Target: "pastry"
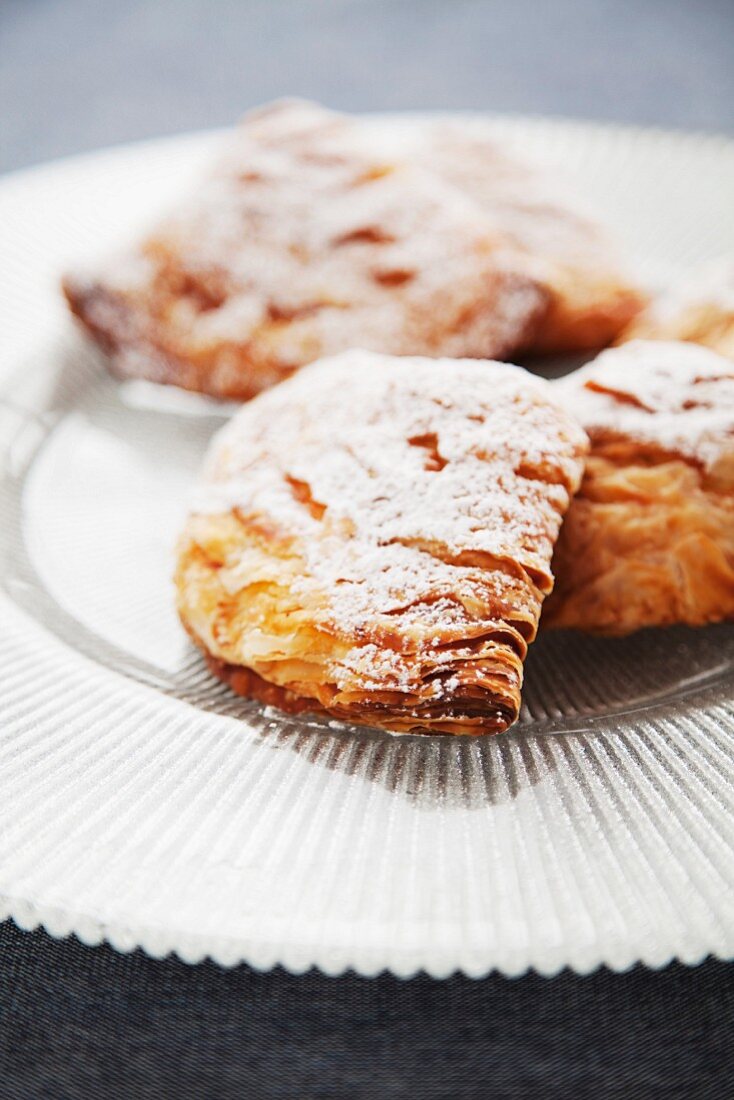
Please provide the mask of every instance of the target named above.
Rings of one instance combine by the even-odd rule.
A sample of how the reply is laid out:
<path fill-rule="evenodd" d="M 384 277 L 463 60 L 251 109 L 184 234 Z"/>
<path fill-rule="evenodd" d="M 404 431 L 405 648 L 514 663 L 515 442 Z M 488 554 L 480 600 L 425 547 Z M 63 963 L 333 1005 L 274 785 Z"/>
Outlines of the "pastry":
<path fill-rule="evenodd" d="M 642 306 L 644 297 L 624 273 L 604 232 L 557 194 L 549 177 L 508 153 L 474 121 L 411 121 L 405 127 L 345 116 L 303 101 L 282 101 L 248 114 L 215 169 L 186 203 L 128 255 L 116 259 L 102 275 L 68 277 L 63 285 L 72 310 L 112 357 L 113 368 L 123 376 L 142 377 L 224 397 L 249 398 L 319 356 L 358 346 L 385 353 L 486 358 L 600 347 L 612 340 Z"/>
<path fill-rule="evenodd" d="M 522 350 L 532 353 L 567 352 L 597 349 L 609 344 L 645 304 L 647 297 L 626 270 L 608 233 L 594 220 L 580 211 L 548 172 L 523 161 L 501 145 L 480 120 L 461 118 L 411 123 L 410 132 L 399 135 L 402 152 L 433 171 L 473 200 L 492 220 L 507 247 L 531 260 L 539 284 L 547 293 L 547 305 L 523 342 Z"/>
<path fill-rule="evenodd" d="M 681 340 L 704 345 L 734 360 L 734 258 L 721 258 L 701 266 L 679 280 L 652 302 L 622 333 L 620 342 L 634 339 Z"/>
<path fill-rule="evenodd" d="M 291 711 L 309 710 L 401 733 L 483 734 L 504 731 L 518 716 L 525 650 L 536 634 L 541 605 L 552 586 L 551 555 L 563 514 L 580 478 L 587 441 L 583 431 L 553 402 L 550 384 L 506 364 L 412 358 L 397 359 L 355 350 L 321 361 L 243 407 L 213 441 L 179 546 L 176 579 L 179 615 L 192 638 L 204 651 L 214 672 L 240 693 Z"/>
<path fill-rule="evenodd" d="M 635 341 L 605 352 L 587 367 L 553 384 L 558 401 L 581 422 L 592 442 L 582 485 L 567 514 L 553 559 L 557 585 L 544 611 L 543 626 L 572 627 L 608 634 L 623 634 L 645 627 L 678 623 L 697 625 L 734 618 L 734 363 L 708 350 L 688 343 Z"/>
<path fill-rule="evenodd" d="M 102 276 L 66 278 L 65 291 L 72 310 L 109 353 L 117 374 L 168 383 L 222 397 L 249 398 L 322 355 L 357 346 L 385 353 L 481 357 L 506 356 L 522 343 L 547 303 L 547 293 L 529 273 L 523 256 L 509 254 L 491 222 L 466 195 L 431 172 L 396 155 L 387 157 L 360 122 L 307 103 L 285 101 L 247 115 L 217 167 L 188 200 L 131 254 L 114 262 Z"/>

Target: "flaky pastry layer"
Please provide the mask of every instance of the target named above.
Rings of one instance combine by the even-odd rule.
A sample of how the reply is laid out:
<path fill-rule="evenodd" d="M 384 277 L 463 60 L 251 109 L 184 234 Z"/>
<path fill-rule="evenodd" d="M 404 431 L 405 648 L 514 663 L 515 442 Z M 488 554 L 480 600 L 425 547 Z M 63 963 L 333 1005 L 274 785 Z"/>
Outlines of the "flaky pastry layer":
<path fill-rule="evenodd" d="M 583 370 L 555 385 L 567 408 L 577 414 L 593 444 L 581 486 L 567 514 L 552 562 L 557 585 L 544 610 L 542 626 L 573 627 L 606 634 L 625 634 L 643 627 L 677 624 L 700 625 L 734 618 L 734 364 L 707 350 L 679 343 L 635 342 L 607 352 Z"/>
<path fill-rule="evenodd" d="M 208 655 L 217 674 L 239 692 L 292 710 L 308 709 L 397 732 L 496 733 L 508 727 L 519 713 L 523 659 L 536 633 L 542 600 L 552 586 L 550 559 L 562 516 L 581 476 L 586 437 L 549 398 L 550 387 L 515 367 L 462 361 L 403 360 L 353 352 L 314 365 L 244 408 L 214 441 L 180 546 L 176 579 L 179 613 L 189 633 Z"/>

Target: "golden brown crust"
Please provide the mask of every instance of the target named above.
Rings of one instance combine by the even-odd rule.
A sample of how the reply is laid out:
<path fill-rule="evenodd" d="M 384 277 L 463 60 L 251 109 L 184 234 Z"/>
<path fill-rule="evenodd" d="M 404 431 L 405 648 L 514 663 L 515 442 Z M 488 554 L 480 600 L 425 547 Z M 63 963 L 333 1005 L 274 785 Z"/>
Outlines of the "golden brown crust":
<path fill-rule="evenodd" d="M 610 275 L 608 281 L 604 281 L 598 270 L 593 274 L 580 270 L 563 272 L 557 271 L 543 284 L 551 293 L 551 303 L 522 349 L 531 354 L 556 354 L 596 350 L 609 344 L 619 332 L 640 310 L 647 300 L 643 292 Z"/>
<path fill-rule="evenodd" d="M 285 687 L 268 682 L 252 670 L 241 666 L 227 664 L 204 651 L 206 662 L 211 672 L 234 692 L 239 695 L 259 702 L 266 706 L 274 706 L 288 713 L 297 714 L 304 712 L 327 715 L 328 711 L 319 707 L 317 700 L 306 696 L 300 696 Z"/>
<path fill-rule="evenodd" d="M 592 446 L 581 487 L 569 510 L 553 558 L 556 587 L 544 610 L 542 626 L 573 627 L 606 634 L 624 634 L 643 627 L 677 624 L 700 625 L 734 618 L 734 365 L 705 350 L 683 344 L 637 342 L 606 353 L 588 367 L 555 386 L 591 436 Z"/>
<path fill-rule="evenodd" d="M 356 346 L 393 354 L 490 357 L 507 355 L 523 342 L 548 299 L 522 257 L 508 254 L 490 220 L 465 196 L 432 173 L 398 156 L 386 157 L 360 122 L 305 103 L 280 103 L 247 116 L 213 173 L 193 196 L 130 255 L 121 258 L 103 277 L 67 277 L 63 286 L 72 311 L 112 356 L 114 369 L 122 376 L 141 377 L 225 397 L 249 398 L 317 357 Z"/>
<path fill-rule="evenodd" d="M 449 120 L 421 124 L 412 135 L 414 157 L 468 195 L 493 221 L 507 248 L 528 258 L 540 286 L 547 292 L 547 304 L 521 347 L 526 353 L 559 353 L 599 349 L 609 344 L 644 306 L 649 297 L 625 269 L 610 237 L 599 224 L 575 208 L 573 200 L 564 195 L 549 174 L 515 157 L 473 120 Z"/>
<path fill-rule="evenodd" d="M 693 270 L 671 286 L 650 304 L 619 336 L 619 343 L 637 339 L 650 340 L 678 340 L 700 344 L 734 360 L 734 259 L 722 258 Z"/>
<path fill-rule="evenodd" d="M 523 660 L 537 628 L 542 600 L 552 586 L 549 564 L 562 515 L 579 480 L 586 443 L 583 433 L 548 400 L 549 387 L 517 368 L 464 361 L 398 360 L 354 352 L 314 365 L 244 408 L 214 442 L 180 545 L 176 579 L 179 613 L 189 633 L 215 662 L 217 674 L 239 692 L 290 709 L 315 709 L 345 720 L 400 732 L 495 733 L 513 723 L 519 711 Z"/>
<path fill-rule="evenodd" d="M 543 626 L 579 628 L 601 633 L 624 634 L 646 626 L 664 626 L 679 623 L 698 625 L 734 618 L 734 499 L 708 487 L 701 471 L 686 462 L 674 459 L 657 463 L 624 459 L 612 460 L 596 455 L 589 459 L 582 485 L 565 521 L 553 561 L 558 585 L 544 612 Z"/>
<path fill-rule="evenodd" d="M 247 400 L 291 375 L 296 367 L 270 360 L 255 349 L 241 346 L 236 342 L 226 345 L 220 342 L 195 347 L 169 325 L 166 316 L 176 305 L 177 295 L 162 274 L 147 285 L 145 293 L 134 297 L 117 289 L 113 285 L 68 277 L 63 280 L 63 290 L 71 311 L 110 358 L 110 368 L 121 378 L 139 378 L 221 398 Z"/>

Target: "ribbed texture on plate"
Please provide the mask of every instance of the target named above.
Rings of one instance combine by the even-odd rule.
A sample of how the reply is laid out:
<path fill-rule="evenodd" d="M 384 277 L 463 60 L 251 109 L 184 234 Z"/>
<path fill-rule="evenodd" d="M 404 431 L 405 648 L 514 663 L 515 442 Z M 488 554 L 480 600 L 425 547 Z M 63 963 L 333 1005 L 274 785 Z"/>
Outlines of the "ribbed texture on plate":
<path fill-rule="evenodd" d="M 530 654 L 522 724 L 509 736 L 484 740 L 399 739 L 265 713 L 215 685 L 184 640 L 172 612 L 169 583 L 172 547 L 192 472 L 222 411 L 203 401 L 115 384 L 101 374 L 98 360 L 65 330 L 52 291 L 58 267 L 124 233 L 200 153 L 195 139 L 75 161 L 0 187 L 0 337 L 4 342 L 5 398 L 31 412 L 0 408 L 0 435 L 6 443 L 0 499 L 0 866 L 0 908 L 28 927 L 42 920 L 49 931 L 161 954 L 305 969 L 447 973 L 595 968 L 734 955 L 732 629 L 659 632 L 613 643 L 560 635 L 540 639 Z M 721 219 L 734 183 L 732 148 L 720 141 L 519 120 L 493 124 L 530 152 L 562 163 L 660 265 L 697 259 L 734 244 L 734 229 Z"/>
<path fill-rule="evenodd" d="M 330 973 L 342 970 L 447 973 L 458 967 L 474 975 L 496 967 L 511 975 L 532 966 L 546 973 L 568 964 L 583 973 L 603 962 L 621 969 L 640 959 L 651 965 L 733 954 L 734 864 L 732 857 L 732 707 L 724 706 L 666 721 L 640 721 L 637 728 L 579 735 L 516 734 L 485 741 L 405 740 L 301 726 L 253 711 L 249 721 L 203 712 L 104 671 L 44 636 L 3 603 L 2 686 L 0 893 L 21 924 L 42 920 L 55 935 L 73 930 L 90 942 L 104 935 L 122 949 L 140 943 L 153 955 L 173 950 L 191 961 L 207 953 L 225 964 L 244 959 L 263 968 L 280 961 L 295 971 L 314 963 Z"/>

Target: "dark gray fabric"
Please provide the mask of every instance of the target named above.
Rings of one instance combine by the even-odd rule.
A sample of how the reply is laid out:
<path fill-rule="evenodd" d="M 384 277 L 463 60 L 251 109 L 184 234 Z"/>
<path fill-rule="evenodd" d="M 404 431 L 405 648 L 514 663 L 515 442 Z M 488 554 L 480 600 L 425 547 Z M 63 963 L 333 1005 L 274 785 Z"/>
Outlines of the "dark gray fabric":
<path fill-rule="evenodd" d="M 678 1100 L 734 1097 L 734 968 L 710 961 L 693 970 L 676 965 L 656 974 L 639 967 L 624 976 L 602 971 L 581 980 L 566 972 L 549 981 L 532 974 L 514 981 L 495 976 L 478 983 L 458 976 L 442 983 L 423 977 L 404 982 L 386 975 L 369 981 L 350 974 L 334 981 L 313 972 L 296 978 L 279 970 L 263 976 L 244 967 L 226 972 L 209 963 L 193 968 L 172 959 L 156 962 L 139 954 L 120 956 L 107 947 L 88 949 L 73 940 L 57 943 L 41 932 L 27 935 L 8 923 L 0 926 L 0 1097 L 4 1100 L 127 1100 L 310 1100 L 317 1097 L 344 1100 L 556 1100 Z"/>
<path fill-rule="evenodd" d="M 605 1100 L 673 1100 L 734 1097 L 734 969 L 712 961 L 690 971 L 677 965 L 657 974 L 640 968 L 622 977 L 603 971 L 593 976 L 449 981 L 304 977 L 161 962 L 27 934 L 0 924 L 0 1100 L 166 1100 L 309 1100 L 313 1098 L 443 1100 Z M 734 2 L 728 0 L 317 0 L 0 0 L 0 168 L 10 168 L 121 141 L 230 122 L 250 105 L 281 94 L 303 94 L 346 108 L 473 107 L 724 130 L 734 130 Z"/>

